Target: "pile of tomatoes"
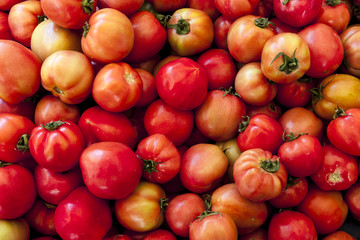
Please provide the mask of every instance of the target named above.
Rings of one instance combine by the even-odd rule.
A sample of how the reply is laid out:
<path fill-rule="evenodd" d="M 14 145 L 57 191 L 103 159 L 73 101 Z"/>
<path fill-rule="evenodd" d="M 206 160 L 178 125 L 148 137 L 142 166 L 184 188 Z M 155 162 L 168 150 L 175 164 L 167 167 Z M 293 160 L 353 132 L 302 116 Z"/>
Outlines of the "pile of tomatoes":
<path fill-rule="evenodd" d="M 284 239 L 359 239 L 360 207 L 360 49 L 359 0 L 141 0 L 0 0 L 0 240 L 71 240 L 188 239 L 193 240 Z"/>

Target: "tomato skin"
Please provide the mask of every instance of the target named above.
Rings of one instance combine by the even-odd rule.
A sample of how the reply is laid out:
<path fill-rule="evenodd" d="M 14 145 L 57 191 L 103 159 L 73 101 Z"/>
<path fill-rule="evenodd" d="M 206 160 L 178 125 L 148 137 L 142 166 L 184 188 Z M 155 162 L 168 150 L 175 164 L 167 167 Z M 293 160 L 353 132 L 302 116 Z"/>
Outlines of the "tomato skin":
<path fill-rule="evenodd" d="M 135 189 L 139 182 L 141 177 L 142 171 L 140 160 L 136 156 L 132 149 L 126 145 L 118 142 L 99 142 L 92 144 L 86 148 L 84 150 L 81 154 L 79 163 L 84 181 L 85 184 L 91 193 L 100 198 L 107 199 L 119 199 L 128 196 Z"/>
<path fill-rule="evenodd" d="M 318 238 L 316 230 L 313 221 L 309 217 L 302 213 L 295 211 L 287 210 L 276 214 L 272 216 L 269 224 L 268 235 L 268 240 L 284 240 L 289 238 L 298 240 L 302 239 L 311 240 L 317 240 Z"/>
<path fill-rule="evenodd" d="M 255 230 L 254 231 L 247 234 L 243 234 L 239 235 L 239 236 L 238 240 L 267 240 L 267 230 L 264 230 L 266 229 L 260 227 Z"/>
<path fill-rule="evenodd" d="M 160 201 L 166 197 L 164 190 L 158 184 L 149 182 L 142 180 L 137 186 L 133 192 L 129 196 L 115 201 L 115 212 L 117 219 L 121 225 L 128 229 L 132 231 L 141 232 L 151 231 L 156 229 L 160 227 L 164 221 L 164 214 L 163 207 L 160 202 Z"/>
<path fill-rule="evenodd" d="M 356 24 L 352 24 L 354 25 L 351 25 L 340 34 L 340 38 L 342 42 L 344 49 L 344 56 L 343 63 L 341 66 L 341 70 L 356 77 L 360 77 L 360 63 L 358 53 L 359 47 L 358 49 L 358 44 L 360 40 L 360 25 Z"/>
<path fill-rule="evenodd" d="M 242 196 L 252 201 L 259 202 L 266 201 L 276 197 L 285 189 L 287 181 L 287 173 L 283 164 L 278 161 L 278 157 L 260 148 L 254 148 L 242 152 L 239 157 L 235 162 L 233 175 L 236 186 Z M 261 164 L 265 161 L 270 161 L 274 164 L 277 163 L 279 168 L 276 171 L 270 172 L 265 168 L 261 167 Z"/>
<path fill-rule="evenodd" d="M 233 21 L 222 15 L 221 14 L 214 22 L 214 42 L 217 47 L 221 49 L 228 50 L 227 39 L 227 35 L 231 25 L 232 25 Z"/>
<path fill-rule="evenodd" d="M 168 23 L 167 28 L 167 35 L 168 41 L 172 50 L 177 53 L 177 55 L 185 57 L 197 54 L 209 49 L 212 44 L 214 39 L 214 35 L 213 22 L 211 18 L 202 10 L 191 8 L 180 8 L 173 13 Z M 185 22 L 189 24 L 189 31 L 179 34 L 176 29 L 171 26 L 178 24 L 180 19 L 185 20 Z"/>
<path fill-rule="evenodd" d="M 86 35 L 81 37 L 81 47 L 85 55 L 86 55 L 92 60 L 96 62 L 105 63 L 118 62 L 124 59 L 131 51 L 134 45 L 134 31 L 131 22 L 127 16 L 118 10 L 111 8 L 105 8 L 97 11 L 90 16 L 89 23 L 90 27 Z M 125 38 L 122 36 L 128 36 Z"/>
<path fill-rule="evenodd" d="M 127 1 L 107 0 L 98 0 L 98 6 L 100 9 L 103 8 L 114 8 L 122 12 L 126 15 L 129 16 L 133 14 L 138 11 L 143 4 L 144 2 L 144 0 L 135 0 Z"/>
<path fill-rule="evenodd" d="M 337 230 L 339 231 L 336 231 L 327 235 L 322 239 L 325 240 L 336 240 L 340 239 L 345 240 L 356 240 L 355 238 L 348 233 L 341 230 Z"/>
<path fill-rule="evenodd" d="M 146 0 L 146 2 L 148 2 L 152 4 L 155 10 L 156 11 L 161 13 L 164 12 L 173 12 L 177 10 L 186 6 L 187 0 Z"/>
<path fill-rule="evenodd" d="M 192 59 L 185 57 L 181 57 L 181 58 L 173 60 L 162 66 L 156 76 L 156 88 L 161 99 L 170 106 L 179 110 L 191 110 L 199 106 L 206 98 L 208 86 L 208 78 L 205 69 Z"/>
<path fill-rule="evenodd" d="M 223 151 L 228 160 L 228 165 L 226 174 L 224 178 L 224 183 L 228 181 L 229 182 L 234 182 L 233 174 L 233 170 L 234 164 L 237 159 L 241 153 L 240 149 L 239 149 L 237 144 L 236 137 L 235 137 L 225 141 L 216 142 L 216 143 Z"/>
<path fill-rule="evenodd" d="M 194 193 L 183 193 L 176 196 L 170 200 L 165 212 L 165 219 L 170 228 L 172 232 L 181 237 L 189 237 L 189 227 L 192 221 L 203 212 L 205 211 L 205 207 L 203 199 L 198 195 Z"/>
<path fill-rule="evenodd" d="M 235 60 L 242 63 L 248 63 L 260 61 L 261 56 L 263 48 L 266 42 L 275 35 L 275 32 L 271 29 L 272 25 L 264 26 L 260 25 L 256 23 L 256 20 L 261 18 L 259 16 L 251 15 L 245 15 L 235 20 L 231 25 L 227 35 L 227 45 L 230 53 Z"/>
<path fill-rule="evenodd" d="M 238 128 L 240 123 L 241 123 L 242 117 L 246 115 L 246 107 L 244 102 L 237 96 L 230 93 L 226 94 L 223 90 L 212 90 L 208 92 L 206 99 L 195 111 L 195 123 L 200 132 L 207 137 L 213 140 L 218 141 L 225 141 L 235 137 L 238 132 Z"/>
<path fill-rule="evenodd" d="M 143 85 L 142 93 L 141 94 L 139 99 L 134 106 L 138 107 L 142 107 L 150 105 L 150 104 L 158 98 L 158 95 L 155 83 L 155 78 L 151 73 L 146 70 L 139 68 L 134 68 L 134 69 L 139 75 L 142 81 Z"/>
<path fill-rule="evenodd" d="M 28 240 L 30 237 L 30 230 L 29 225 L 26 220 L 22 217 L 14 219 L 9 220 L 5 219 L 0 219 L 0 238 L 7 239 L 24 240 Z"/>
<path fill-rule="evenodd" d="M 119 62 L 115 63 L 110 63 L 106 65 L 99 71 L 95 77 L 92 88 L 92 95 L 95 101 L 99 106 L 105 110 L 112 112 L 122 112 L 129 109 L 133 107 L 139 99 L 142 91 L 143 84 L 140 76 L 128 63 L 124 62 Z"/>
<path fill-rule="evenodd" d="M 137 157 L 142 160 L 143 170 L 143 177 L 151 182 L 160 183 L 165 183 L 169 181 L 175 177 L 179 173 L 180 169 L 181 159 L 180 154 L 176 147 L 165 135 L 161 134 L 153 134 L 141 140 L 138 144 L 136 151 Z M 149 161 L 153 161 L 150 164 Z"/>
<path fill-rule="evenodd" d="M 242 197 L 236 187 L 235 183 L 230 183 L 221 186 L 216 189 L 213 192 L 211 196 L 211 210 L 215 212 L 225 213 L 231 217 L 234 221 L 237 227 L 238 234 L 244 234 L 249 233 L 255 230 L 265 223 L 268 216 L 268 210 L 266 204 L 263 202 L 254 202 Z"/>
<path fill-rule="evenodd" d="M 29 120 L 34 121 L 35 109 L 35 103 L 32 101 L 28 101 L 26 100 L 17 104 L 11 104 L 6 102 L 2 99 L 0 97 L 0 113 L 10 113 L 20 115 L 28 118 Z"/>
<path fill-rule="evenodd" d="M 307 44 L 310 51 L 310 59 L 311 61 L 310 68 L 306 71 L 306 75 L 316 78 L 322 78 L 328 76 L 338 69 L 342 62 L 344 55 L 344 49 L 341 41 L 339 36 L 336 31 L 329 26 L 325 24 L 321 23 L 316 23 L 308 26 L 302 30 L 297 33 L 300 37 L 304 39 Z"/>
<path fill-rule="evenodd" d="M 23 116 L 15 114 L 7 113 L 0 113 L 0 130 L 2 133 L 0 139 L 0 157 L 1 161 L 12 163 L 27 160 L 32 157 L 29 151 L 29 145 L 25 144 L 28 139 L 29 141 L 29 136 L 32 131 L 35 127 L 35 124 L 29 119 Z"/>
<path fill-rule="evenodd" d="M 144 240 L 175 240 L 177 239 L 175 235 L 171 232 L 167 230 L 163 229 L 158 229 L 149 233 L 145 236 Z"/>
<path fill-rule="evenodd" d="M 287 170 L 288 174 L 294 177 L 307 177 L 315 173 L 319 168 L 322 162 L 322 149 L 320 141 L 314 136 L 308 135 L 301 135 L 300 137 L 294 140 L 290 141 L 285 141 L 279 148 L 277 153 Z"/>
<path fill-rule="evenodd" d="M 246 0 L 236 1 L 218 0 L 214 0 L 215 5 L 216 7 L 223 15 L 232 20 L 235 20 L 240 17 L 249 14 L 253 12 L 258 4 L 259 4 L 260 0 Z"/>
<path fill-rule="evenodd" d="M 13 40 L 13 36 L 12 36 L 9 24 L 9 14 L 4 12 L 0 12 L 0 39 L 2 39 Z"/>
<path fill-rule="evenodd" d="M 132 240 L 134 239 L 130 238 L 130 236 L 122 234 L 116 234 L 118 235 L 114 235 L 109 237 L 104 238 L 103 240 Z"/>
<path fill-rule="evenodd" d="M 5 0 L 1 2 L 0 5 L 0 11 L 9 11 L 12 7 L 13 6 L 18 3 L 22 2 L 24 0 Z"/>
<path fill-rule="evenodd" d="M 278 17 L 275 17 L 270 19 L 270 21 L 276 25 L 275 29 L 274 29 L 276 33 L 290 32 L 295 33 L 300 32 L 298 31 L 302 30 L 302 27 L 297 27 L 291 26 L 286 23 L 281 21 Z"/>
<path fill-rule="evenodd" d="M 183 155 L 181 161 L 180 178 L 182 183 L 185 188 L 192 192 L 197 193 L 204 193 L 213 189 L 217 187 L 226 172 L 228 164 L 228 160 L 223 152 L 220 147 L 214 144 L 206 143 L 200 143 L 190 147 Z"/>
<path fill-rule="evenodd" d="M 221 15 L 221 14 L 215 6 L 214 0 L 187 0 L 186 7 L 190 8 L 199 9 L 203 11 L 208 14 L 213 21 Z"/>
<path fill-rule="evenodd" d="M 36 54 L 19 43 L 12 40 L 0 40 L 0 69 L 5 69 L 8 71 L 2 71 L 0 75 L 0 98 L 10 104 L 16 104 L 22 102 L 27 98 L 34 95 L 40 87 L 40 78 L 41 60 L 35 55 Z M 26 79 L 26 84 L 24 83 L 24 79 Z M 28 66 L 25 68 L 20 66 Z"/>
<path fill-rule="evenodd" d="M 360 182 L 358 181 L 348 188 L 345 193 L 344 198 L 349 208 L 349 211 L 352 217 L 358 221 L 360 220 L 360 196 Z"/>
<path fill-rule="evenodd" d="M 347 154 L 339 150 L 332 145 L 326 145 L 322 147 L 322 159 L 320 167 L 311 177 L 313 181 L 320 189 L 325 190 L 335 190 L 339 191 L 348 189 L 349 187 L 357 181 L 359 172 L 358 163 L 355 157 Z"/>
<path fill-rule="evenodd" d="M 265 105 L 259 106 L 255 106 L 247 105 L 247 114 L 250 118 L 254 116 L 255 114 L 259 113 L 263 113 L 276 120 L 278 120 L 280 117 L 282 113 L 282 110 L 280 106 L 277 102 L 271 101 L 270 103 Z"/>
<path fill-rule="evenodd" d="M 286 84 L 278 84 L 277 88 L 277 92 L 276 99 L 281 105 L 286 107 L 288 108 L 299 107 L 303 107 L 307 104 L 308 104 L 311 99 L 311 93 L 309 90 L 315 87 L 315 83 L 313 80 L 305 78 L 301 78 L 293 82 Z"/>
<path fill-rule="evenodd" d="M 76 239 L 86 239 L 90 240 L 101 239 L 104 237 L 111 227 L 112 223 L 111 211 L 107 201 L 96 197 L 89 192 L 85 186 L 81 186 L 72 191 L 64 200 L 60 202 L 55 211 L 54 220 L 55 228 L 60 237 L 65 240 Z M 79 211 L 74 211 L 74 207 L 78 210 Z"/>
<path fill-rule="evenodd" d="M 319 189 L 315 184 L 310 184 L 309 187 L 308 192 L 305 198 L 296 208 L 299 211 L 303 213 L 312 219 L 314 223 L 316 230 L 318 234 L 327 234 L 335 231 L 339 229 L 344 223 L 348 213 L 348 207 L 343 198 L 341 192 L 337 191 L 326 191 Z"/>
<path fill-rule="evenodd" d="M 283 129 L 279 122 L 267 115 L 263 113 L 259 113 L 251 117 L 249 121 L 244 120 L 247 121 L 240 124 L 245 124 L 246 128 L 239 133 L 237 137 L 237 143 L 240 150 L 244 151 L 255 148 L 261 148 L 271 152 L 275 154 L 283 141 L 282 139 Z"/>

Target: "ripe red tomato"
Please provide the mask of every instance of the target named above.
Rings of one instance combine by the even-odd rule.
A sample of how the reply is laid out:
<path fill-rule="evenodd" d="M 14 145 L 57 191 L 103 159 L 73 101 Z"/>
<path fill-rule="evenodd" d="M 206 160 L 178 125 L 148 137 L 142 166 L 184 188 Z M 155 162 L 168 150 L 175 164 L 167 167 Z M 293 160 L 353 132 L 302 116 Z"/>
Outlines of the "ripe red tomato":
<path fill-rule="evenodd" d="M 86 148 L 84 150 L 81 154 L 79 163 L 83 178 L 85 184 L 91 193 L 100 198 L 109 199 L 119 199 L 128 196 L 136 187 L 140 181 L 142 170 L 140 161 L 136 156 L 132 149 L 126 145 L 119 142 L 100 142 L 92 144 Z"/>
<path fill-rule="evenodd" d="M 155 10 L 156 11 L 161 13 L 166 12 L 173 12 L 177 10 L 178 9 L 185 7 L 186 5 L 187 0 L 146 0 L 146 2 L 148 2 L 152 4 Z"/>
<path fill-rule="evenodd" d="M 155 78 L 151 73 L 146 70 L 139 68 L 134 68 L 138 73 L 142 81 L 143 85 L 142 92 L 139 99 L 138 100 L 135 105 L 137 107 L 142 107 L 147 106 L 157 99 L 158 95 L 155 83 Z"/>
<path fill-rule="evenodd" d="M 103 8 L 112 8 L 116 9 L 120 11 L 126 15 L 129 16 L 133 14 L 138 11 L 143 4 L 144 4 L 144 0 L 130 0 L 126 1 L 108 0 L 98 0 L 98 4 L 97 4 L 100 9 Z"/>
<path fill-rule="evenodd" d="M 358 221 L 360 221 L 360 182 L 358 181 L 355 183 L 347 189 L 345 193 L 344 198 L 349 208 L 349 211 L 352 217 Z"/>
<path fill-rule="evenodd" d="M 232 25 L 233 21 L 222 15 L 221 14 L 214 22 L 214 42 L 217 47 L 221 49 L 228 50 L 227 39 L 227 35 L 231 25 Z"/>
<path fill-rule="evenodd" d="M 237 1 L 219 0 L 214 0 L 215 6 L 224 16 L 232 20 L 235 20 L 240 17 L 249 14 L 253 12 L 258 4 L 259 4 L 260 0 L 241 0 Z"/>
<path fill-rule="evenodd" d="M 81 186 L 72 191 L 64 200 L 60 202 L 55 211 L 54 220 L 55 228 L 59 236 L 64 240 L 77 239 L 86 240 L 96 240 L 104 238 L 106 234 L 110 229 L 112 224 L 112 220 L 111 211 L 108 203 L 106 200 L 100 199 L 91 194 L 85 186 Z"/>
<path fill-rule="evenodd" d="M 267 230 L 265 228 L 261 227 L 254 230 L 254 231 L 247 234 L 243 234 L 239 235 L 239 236 L 238 240 L 267 240 Z"/>
<path fill-rule="evenodd" d="M 221 15 L 221 14 L 218 10 L 215 5 L 214 0 L 187 0 L 186 7 L 190 8 L 199 9 L 203 11 L 208 14 L 213 21 Z"/>
<path fill-rule="evenodd" d="M 13 6 L 18 3 L 22 2 L 24 0 L 3 0 L 5 1 L 1 1 L 0 6 L 0 11 L 9 11 L 12 7 Z"/>
<path fill-rule="evenodd" d="M 356 240 L 355 237 L 354 237 L 348 233 L 341 230 L 337 230 L 339 231 L 336 231 L 327 235 L 322 239 L 325 240 L 336 240 L 340 239 L 345 240 Z"/>
<path fill-rule="evenodd" d="M 0 98 L 0 113 L 10 113 L 20 115 L 26 117 L 30 120 L 32 121 L 34 120 L 35 110 L 35 103 L 32 101 L 30 101 L 26 100 L 17 104 L 11 104 L 6 102 Z"/>
<path fill-rule="evenodd" d="M 271 18 L 270 21 L 275 24 L 275 32 L 278 33 L 289 32 L 296 33 L 303 29 L 301 28 L 303 27 L 295 27 L 290 25 L 286 23 L 281 21 L 278 17 L 274 16 L 276 17 Z"/>
<path fill-rule="evenodd" d="M 287 181 L 287 173 L 284 166 L 276 155 L 272 155 L 271 152 L 258 148 L 253 148 L 245 151 L 240 154 L 239 158 L 235 161 L 233 174 L 235 183 L 240 194 L 251 201 L 261 202 L 269 200 L 277 196 L 285 189 Z"/>
<path fill-rule="evenodd" d="M 174 240 L 178 239 L 176 237 L 171 231 L 163 229 L 156 229 L 158 230 L 154 230 L 147 234 L 143 239 L 144 240 Z"/>
<path fill-rule="evenodd" d="M 50 122 L 44 125 L 39 125 L 32 130 L 29 140 L 29 150 L 35 161 L 40 165 L 56 172 L 60 172 L 67 171 L 74 167 L 78 164 L 81 154 L 85 146 L 85 143 L 83 135 L 79 127 L 75 123 L 68 121 L 56 121 L 54 122 Z"/>

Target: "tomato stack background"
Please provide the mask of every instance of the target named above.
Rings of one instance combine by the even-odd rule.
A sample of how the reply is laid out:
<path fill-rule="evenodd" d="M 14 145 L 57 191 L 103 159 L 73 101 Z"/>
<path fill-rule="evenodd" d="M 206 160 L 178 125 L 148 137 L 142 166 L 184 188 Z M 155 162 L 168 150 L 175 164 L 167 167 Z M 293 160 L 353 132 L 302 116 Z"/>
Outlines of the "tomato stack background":
<path fill-rule="evenodd" d="M 359 178 L 360 134 L 360 53 L 359 0 L 244 0 L 236 1 L 214 0 L 57 0 L 2 0 L 0 7 L 0 240 L 105 239 L 189 239 L 193 240 L 206 239 L 360 239 L 360 182 Z"/>

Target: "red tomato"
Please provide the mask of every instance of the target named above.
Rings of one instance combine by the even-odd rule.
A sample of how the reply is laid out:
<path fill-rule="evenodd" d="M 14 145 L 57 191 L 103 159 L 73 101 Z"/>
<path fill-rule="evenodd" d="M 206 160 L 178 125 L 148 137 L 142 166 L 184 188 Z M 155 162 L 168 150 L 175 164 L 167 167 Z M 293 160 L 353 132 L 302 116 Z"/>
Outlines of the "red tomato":
<path fill-rule="evenodd" d="M 160 183 L 164 183 L 169 181 L 173 178 L 179 173 L 181 160 L 180 154 L 176 147 L 165 135 L 161 134 L 153 134 L 141 140 L 138 145 L 136 151 L 137 157 L 142 160 L 143 170 L 143 177 L 151 182 Z"/>
<path fill-rule="evenodd" d="M 131 51 L 123 61 L 130 62 L 139 62 L 144 61 L 149 59 L 159 52 L 164 46 L 167 40 L 167 33 L 165 28 L 161 24 L 154 14 L 148 11 L 139 11 L 130 16 L 129 18 L 132 24 L 134 31 L 134 45 Z"/>
<path fill-rule="evenodd" d="M 176 196 L 170 200 L 166 208 L 165 215 L 165 219 L 171 230 L 177 235 L 181 237 L 189 237 L 189 227 L 194 219 L 198 216 L 205 211 L 205 207 L 203 199 L 198 195 L 194 193 L 183 193 Z"/>
<path fill-rule="evenodd" d="M 221 49 L 228 50 L 227 39 L 227 35 L 231 25 L 232 25 L 233 21 L 222 15 L 221 16 L 217 18 L 214 22 L 214 42 L 217 47 Z"/>
<path fill-rule="evenodd" d="M 132 149 L 126 145 L 118 142 L 97 142 L 99 143 L 94 143 L 89 146 L 82 152 L 79 163 L 84 181 L 85 184 L 91 193 L 100 198 L 109 199 L 118 199 L 126 197 L 135 189 L 139 182 L 141 177 L 142 171 L 140 160 L 136 156 Z"/>
<path fill-rule="evenodd" d="M 317 240 L 318 238 L 316 230 L 313 221 L 309 217 L 302 213 L 296 211 L 286 210 L 272 216 L 269 223 L 268 234 L 268 240 L 289 240 L 287 239 L 302 240 L 304 239 L 309 240 Z"/>
<path fill-rule="evenodd" d="M 254 149 L 247 150 L 241 153 L 234 165 L 234 170 L 233 174 L 235 183 L 241 195 L 242 196 L 252 201 L 260 202 L 269 200 L 277 196 L 285 189 L 287 181 L 287 173 L 285 167 L 279 160 L 278 156 L 270 154 L 272 153 L 259 148 L 252 148 Z"/>
<path fill-rule="evenodd" d="M 208 87 L 208 77 L 205 69 L 196 62 L 190 58 L 182 57 L 183 58 L 176 59 L 162 66 L 156 76 L 156 88 L 161 99 L 170 106 L 179 110 L 191 110 L 197 107 L 205 100 Z"/>
<path fill-rule="evenodd" d="M 348 154 L 360 156 L 360 133 L 357 128 L 360 123 L 360 108 L 351 108 L 347 110 L 341 109 L 337 109 L 333 119 L 328 125 L 326 130 L 328 138 L 335 147 Z"/>
<path fill-rule="evenodd" d="M 34 176 L 39 197 L 50 204 L 57 205 L 64 199 L 76 188 L 83 185 L 83 181 L 81 173 L 80 168 L 76 167 L 73 168 L 68 171 L 64 172 L 55 172 L 43 167 L 37 165 L 34 171 Z"/>
<path fill-rule="evenodd" d="M 24 0 L 3 0 L 5 1 L 1 1 L 0 6 L 0 11 L 9 11 L 12 7 L 13 6 L 18 3 L 22 2 Z"/>
<path fill-rule="evenodd" d="M 175 235 L 171 232 L 167 230 L 163 229 L 157 229 L 147 234 L 143 239 L 144 240 L 175 240 L 177 239 Z"/>
<path fill-rule="evenodd" d="M 358 180 L 357 182 L 348 188 L 345 193 L 344 198 L 349 208 L 349 211 L 353 218 L 357 220 L 358 221 L 360 221 L 360 183 Z"/>
<path fill-rule="evenodd" d="M 352 24 L 354 25 L 347 26 L 349 27 L 341 33 L 340 38 L 342 42 L 344 49 L 344 55 L 343 64 L 341 65 L 341 69 L 346 73 L 351 74 L 356 77 L 360 77 L 360 70 L 359 72 L 360 66 L 359 56 L 358 54 L 360 38 L 360 25 L 356 24 Z"/>
<path fill-rule="evenodd" d="M 238 240 L 267 240 L 267 230 L 263 228 L 259 228 L 248 234 L 243 234 L 239 235 L 239 236 Z"/>
<path fill-rule="evenodd" d="M 197 128 L 202 134 L 211 139 L 217 141 L 225 141 L 235 137 L 238 132 L 239 124 L 241 123 L 242 117 L 246 115 L 246 107 L 243 101 L 232 92 L 232 87 L 228 90 L 213 90 L 209 91 L 205 100 L 195 111 L 195 123 Z"/>
<path fill-rule="evenodd" d="M 276 17 L 271 18 L 270 21 L 275 24 L 275 29 L 274 29 L 276 33 L 281 33 L 288 32 L 295 33 L 299 32 L 302 28 L 303 27 L 295 27 L 290 25 L 286 23 L 281 21 L 278 17 L 274 16 Z"/>
<path fill-rule="evenodd" d="M 267 115 L 263 113 L 259 113 L 251 117 L 245 117 L 239 128 L 239 133 L 237 137 L 237 143 L 240 150 L 243 151 L 255 148 L 261 148 L 271 152 L 275 154 L 282 143 L 283 127 L 274 119 Z"/>
<path fill-rule="evenodd" d="M 6 102 L 0 98 L 0 113 L 10 113 L 20 115 L 26 117 L 30 120 L 32 121 L 34 120 L 35 104 L 33 101 L 24 100 L 24 101 L 17 104 L 11 104 Z"/>
<path fill-rule="evenodd" d="M 185 7 L 187 0 L 146 0 L 146 2 L 148 2 L 152 4 L 156 12 L 172 12 L 177 10 L 178 9 Z"/>
<path fill-rule="evenodd" d="M 104 66 L 97 74 L 94 80 L 92 88 L 92 95 L 96 103 L 105 110 L 112 112 L 122 112 L 129 109 L 134 106 L 139 99 L 141 95 L 143 84 L 140 76 L 128 63 L 124 62 L 118 62 L 116 63 L 110 63 Z"/>
<path fill-rule="evenodd" d="M 325 236 L 322 240 L 340 240 L 338 239 L 345 240 L 356 240 L 355 238 L 348 233 L 341 230 L 337 230 L 339 231 L 336 231 Z"/>
<path fill-rule="evenodd" d="M 34 203 L 37 195 L 37 191 L 35 182 L 32 173 L 28 170 L 21 166 L 8 164 L 4 162 L 0 162 L 0 190 L 2 193 L 0 196 L 0 219 L 14 219 L 20 217 L 28 211 L 30 210 Z M 21 193 L 21 196 L 18 195 Z"/>
<path fill-rule="evenodd" d="M 164 204 L 166 204 L 166 196 L 164 191 L 159 185 L 145 181 L 141 181 L 130 195 L 124 198 L 115 201 L 115 212 L 117 219 L 121 225 L 128 229 L 132 231 L 141 232 L 151 231 L 156 229 L 160 227 L 164 221 Z"/>
<path fill-rule="evenodd" d="M 97 11 L 91 15 L 87 25 L 86 26 L 81 41 L 81 47 L 85 55 L 86 55 L 92 60 L 96 62 L 105 63 L 118 62 L 125 58 L 131 51 L 134 45 L 134 30 L 131 22 L 127 16 L 118 10 L 111 8 L 105 8 Z"/>
<path fill-rule="evenodd" d="M 6 71 L 1 71 L 0 76 L 0 98 L 10 104 L 16 104 L 22 102 L 27 98 L 34 95 L 38 90 L 40 86 L 40 71 L 42 63 L 40 59 L 35 54 L 35 53 L 19 43 L 11 40 L 0 40 L 0 69 L 6 69 Z M 23 80 L 26 79 L 26 82 Z"/>
<path fill-rule="evenodd" d="M 226 17 L 230 19 L 235 20 L 240 17 L 248 14 L 252 13 L 258 4 L 259 4 L 260 0 L 241 0 L 237 1 L 219 0 L 214 0 L 215 5 L 218 10 Z"/>
<path fill-rule="evenodd" d="M 187 0 L 186 7 L 195 9 L 199 9 L 203 11 L 208 14 L 213 21 L 218 17 L 221 15 L 221 14 L 215 6 L 214 0 Z"/>
<path fill-rule="evenodd" d="M 143 4 L 144 4 L 144 0 L 130 0 L 126 1 L 110 0 L 98 0 L 98 7 L 101 8 L 112 8 L 116 9 L 120 11 L 126 15 L 129 16 L 133 14 L 138 11 Z"/>
<path fill-rule="evenodd" d="M 268 104 L 260 106 L 255 106 L 247 105 L 247 114 L 250 118 L 254 116 L 255 114 L 259 113 L 263 113 L 276 120 L 278 120 L 280 117 L 282 113 L 282 110 L 278 103 L 277 103 L 273 101 Z"/>
<path fill-rule="evenodd" d="M 0 12 L 0 39 L 3 39 L 12 40 L 13 38 L 10 28 L 9 23 L 9 14 L 8 14 L 4 12 Z"/>
<path fill-rule="evenodd" d="M 158 95 L 155 82 L 155 77 L 149 72 L 143 69 L 139 68 L 134 68 L 137 72 L 142 80 L 143 86 L 142 92 L 139 99 L 134 106 L 138 107 L 142 107 L 147 106 L 157 99 Z"/>
<path fill-rule="evenodd" d="M 277 154 L 284 165 L 289 175 L 296 177 L 307 177 L 315 173 L 319 169 L 322 162 L 322 148 L 319 139 L 314 136 L 308 135 L 305 133 L 300 134 L 296 133 L 290 133 L 290 135 L 284 135 L 284 142 L 279 148 Z M 297 136 L 294 135 L 297 134 Z"/>
<path fill-rule="evenodd" d="M 96 142 L 107 142 L 111 141 L 116 142 L 120 142 L 127 145 L 131 148 L 134 148 L 138 138 L 136 130 L 134 126 L 130 120 L 125 114 L 121 113 L 113 113 L 102 109 L 98 106 L 94 106 L 86 109 L 81 115 L 78 125 L 82 132 L 85 138 L 86 147 Z"/>
<path fill-rule="evenodd" d="M 158 72 L 162 67 L 163 66 L 167 63 L 177 59 L 181 58 L 181 56 L 175 55 L 174 55 L 171 54 L 167 56 L 159 61 L 155 66 L 153 70 L 153 74 L 156 78 L 156 76 Z"/>
<path fill-rule="evenodd" d="M 320 12 L 322 3 L 322 0 L 273 0 L 274 13 L 280 20 L 292 26 L 299 27 L 305 26 L 311 23 L 317 16 Z"/>
<path fill-rule="evenodd" d="M 35 127 L 35 125 L 32 121 L 25 117 L 20 115 L 8 113 L 0 113 L 0 130 L 2 134 L 0 136 L 0 157 L 1 161 L 12 163 L 27 160 L 32 157 L 31 156 L 28 143 L 30 136 L 30 134 Z"/>
<path fill-rule="evenodd" d="M 86 187 L 82 186 L 75 189 L 58 205 L 55 211 L 54 220 L 55 228 L 57 232 L 63 240 L 78 239 L 96 240 L 101 239 L 104 237 L 111 227 L 112 221 L 111 211 L 107 201 L 96 197 L 89 192 Z"/>
<path fill-rule="evenodd" d="M 217 187 L 220 183 L 222 179 L 226 172 L 228 164 L 228 160 L 223 152 L 220 147 L 214 144 L 205 143 L 201 143 L 192 146 L 183 154 L 181 162 L 180 177 L 182 183 L 185 188 L 192 192 L 197 193 L 203 193 L 211 190 Z"/>
<path fill-rule="evenodd" d="M 255 230 L 265 223 L 268 216 L 268 210 L 266 204 L 263 202 L 254 202 L 247 199 L 242 196 L 239 192 L 234 182 L 229 184 L 226 184 L 219 187 L 212 192 L 211 199 L 211 211 L 216 212 L 224 213 L 230 216 L 234 221 L 237 227 L 238 234 L 244 234 L 249 233 Z"/>
<path fill-rule="evenodd" d="M 320 189 L 325 190 L 335 190 L 339 191 L 348 189 L 349 187 L 357 181 L 359 172 L 357 159 L 353 156 L 347 154 L 339 150 L 331 145 L 322 146 L 322 159 L 320 167 L 311 177 L 313 181 Z"/>
<path fill-rule="evenodd" d="M 308 192 L 304 200 L 298 205 L 296 209 L 309 217 L 313 220 L 316 230 L 318 234 L 327 234 L 335 231 L 339 229 L 344 223 L 348 213 L 348 207 L 343 198 L 341 192 L 337 191 L 326 191 L 319 189 L 315 184 L 310 184 Z"/>
<path fill-rule="evenodd" d="M 341 65 L 344 55 L 344 49 L 341 41 L 339 36 L 336 31 L 327 25 L 322 23 L 316 23 L 308 26 L 299 32 L 298 31 L 298 36 L 305 40 L 307 44 L 310 51 L 310 62 L 311 60 L 310 68 L 306 71 L 306 75 L 316 78 L 322 78 L 328 76 L 334 72 Z"/>
<path fill-rule="evenodd" d="M 230 53 L 235 60 L 242 63 L 248 63 L 253 62 L 260 61 L 262 51 L 264 46 L 267 41 L 275 35 L 272 24 L 268 19 L 253 15 L 245 15 L 235 20 L 230 27 L 227 37 L 227 45 Z"/>
<path fill-rule="evenodd" d="M 214 38 L 213 20 L 203 11 L 198 9 L 190 8 L 180 8 L 173 13 L 170 19 L 167 24 L 167 34 L 168 42 L 172 50 L 181 56 L 189 56 L 197 54 L 202 52 L 208 49 L 212 45 Z"/>
<path fill-rule="evenodd" d="M 149 105 L 146 110 L 144 118 L 144 125 L 148 135 L 159 133 L 163 134 L 167 137 L 177 146 L 183 144 L 190 136 L 194 127 L 194 113 L 191 111 L 181 111 L 174 108 L 168 105 L 162 100 L 158 99 Z"/>

